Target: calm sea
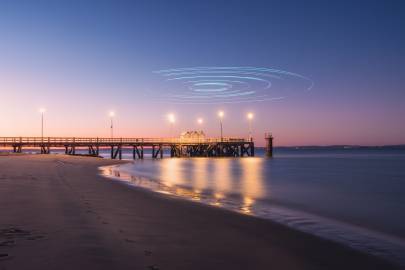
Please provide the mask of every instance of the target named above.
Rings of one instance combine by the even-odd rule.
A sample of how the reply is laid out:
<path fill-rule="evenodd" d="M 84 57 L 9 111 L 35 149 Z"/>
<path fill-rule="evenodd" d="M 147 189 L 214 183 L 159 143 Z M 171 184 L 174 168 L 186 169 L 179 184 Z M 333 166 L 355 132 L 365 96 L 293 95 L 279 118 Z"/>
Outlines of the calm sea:
<path fill-rule="evenodd" d="M 390 259 L 405 265 L 405 150 L 393 150 L 346 149 L 338 150 L 287 150 L 276 150 L 274 159 L 265 159 L 263 151 L 258 151 L 258 156 L 251 158 L 168 158 L 161 160 L 140 160 L 121 166 L 104 168 L 103 174 L 117 178 L 129 184 L 146 188 L 158 192 L 224 208 L 246 214 L 273 220 L 297 229 L 342 243 L 351 247 Z"/>

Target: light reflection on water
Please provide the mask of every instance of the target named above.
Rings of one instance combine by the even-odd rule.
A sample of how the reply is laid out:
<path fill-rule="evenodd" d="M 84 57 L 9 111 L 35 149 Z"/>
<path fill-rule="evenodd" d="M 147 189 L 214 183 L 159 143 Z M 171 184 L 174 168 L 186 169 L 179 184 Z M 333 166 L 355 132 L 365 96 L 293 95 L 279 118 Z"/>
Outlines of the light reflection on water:
<path fill-rule="evenodd" d="M 231 159 L 215 159 L 215 163 L 210 159 L 205 158 L 191 159 L 166 159 L 159 161 L 144 161 L 134 162 L 129 170 L 125 166 L 109 166 L 101 168 L 103 175 L 117 177 L 134 185 L 139 186 L 153 190 L 157 192 L 179 196 L 190 200 L 201 201 L 210 205 L 226 207 L 248 214 L 254 214 L 254 206 L 256 200 L 267 196 L 265 187 L 263 188 L 263 180 L 262 165 L 263 159 L 259 158 Z M 150 168 L 144 171 L 141 167 L 148 167 L 153 166 L 153 174 L 150 173 Z M 133 169 L 134 165 L 136 173 L 129 171 Z"/>
<path fill-rule="evenodd" d="M 103 175 L 118 178 L 132 185 L 149 189 L 161 193 L 172 195 L 239 212 L 271 219 L 289 226 L 348 245 L 352 247 L 397 261 L 405 265 L 405 200 L 403 196 L 405 189 L 405 181 L 404 154 L 393 154 L 389 152 L 373 153 L 361 151 L 344 154 L 338 153 L 315 154 L 308 153 L 284 156 L 270 160 L 263 158 L 198 158 L 188 159 L 168 158 L 161 160 L 138 160 L 122 166 L 101 167 Z"/>

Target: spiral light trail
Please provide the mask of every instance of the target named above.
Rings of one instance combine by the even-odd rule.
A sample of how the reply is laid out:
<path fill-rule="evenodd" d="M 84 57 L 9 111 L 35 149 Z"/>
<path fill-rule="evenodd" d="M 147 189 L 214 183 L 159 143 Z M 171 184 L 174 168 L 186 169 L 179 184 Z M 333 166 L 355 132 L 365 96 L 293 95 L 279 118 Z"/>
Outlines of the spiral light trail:
<path fill-rule="evenodd" d="M 193 68 L 185 68 L 161 70 L 154 72 L 160 75 L 165 79 L 165 94 L 158 95 L 157 100 L 168 103 L 189 104 L 212 104 L 227 103 L 258 102 L 280 100 L 303 91 L 309 91 L 314 85 L 313 81 L 302 75 L 286 71 L 269 68 L 247 67 L 195 67 Z"/>

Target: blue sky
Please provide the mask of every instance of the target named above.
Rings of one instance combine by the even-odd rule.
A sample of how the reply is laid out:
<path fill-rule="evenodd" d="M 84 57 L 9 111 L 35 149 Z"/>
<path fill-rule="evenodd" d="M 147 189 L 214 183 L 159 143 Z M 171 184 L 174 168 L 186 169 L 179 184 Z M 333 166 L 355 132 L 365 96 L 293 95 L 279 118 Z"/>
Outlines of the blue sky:
<path fill-rule="evenodd" d="M 219 109 L 225 110 L 228 117 L 224 124 L 229 135 L 244 136 L 246 129 L 245 115 L 247 111 L 255 111 L 254 134 L 260 142 L 265 131 L 273 131 L 281 144 L 289 145 L 304 144 L 383 144 L 405 143 L 405 129 L 402 118 L 405 113 L 404 77 L 405 73 L 405 36 L 402 28 L 405 18 L 405 4 L 399 1 L 41 1 L 1 1 L 0 2 L 0 90 L 2 94 L 3 136 L 37 135 L 37 106 L 45 106 L 49 112 L 47 118 L 47 134 L 69 136 L 108 136 L 107 111 L 113 108 L 117 113 L 117 133 L 123 136 L 157 136 L 169 133 L 165 117 L 168 112 L 177 113 L 177 131 L 194 128 L 195 118 L 201 116 L 206 119 L 204 128 L 209 135 L 216 136 L 218 132 L 216 113 Z M 315 85 L 311 91 L 297 94 L 279 102 L 267 102 L 236 104 L 194 105 L 158 104 L 149 96 L 166 92 L 165 82 L 152 71 L 163 69 L 203 66 L 230 67 L 243 66 L 274 68 L 301 74 L 313 80 Z"/>

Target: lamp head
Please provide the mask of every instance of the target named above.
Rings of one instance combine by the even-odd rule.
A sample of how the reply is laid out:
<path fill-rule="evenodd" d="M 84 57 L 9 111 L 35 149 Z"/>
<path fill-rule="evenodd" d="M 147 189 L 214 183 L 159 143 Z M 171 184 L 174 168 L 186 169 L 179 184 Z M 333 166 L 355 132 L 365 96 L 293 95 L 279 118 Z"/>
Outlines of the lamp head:
<path fill-rule="evenodd" d="M 173 113 L 169 113 L 171 114 L 167 114 L 169 115 L 167 116 L 170 123 L 173 123 L 171 124 L 175 123 L 176 119 L 175 120 L 175 115 Z"/>

